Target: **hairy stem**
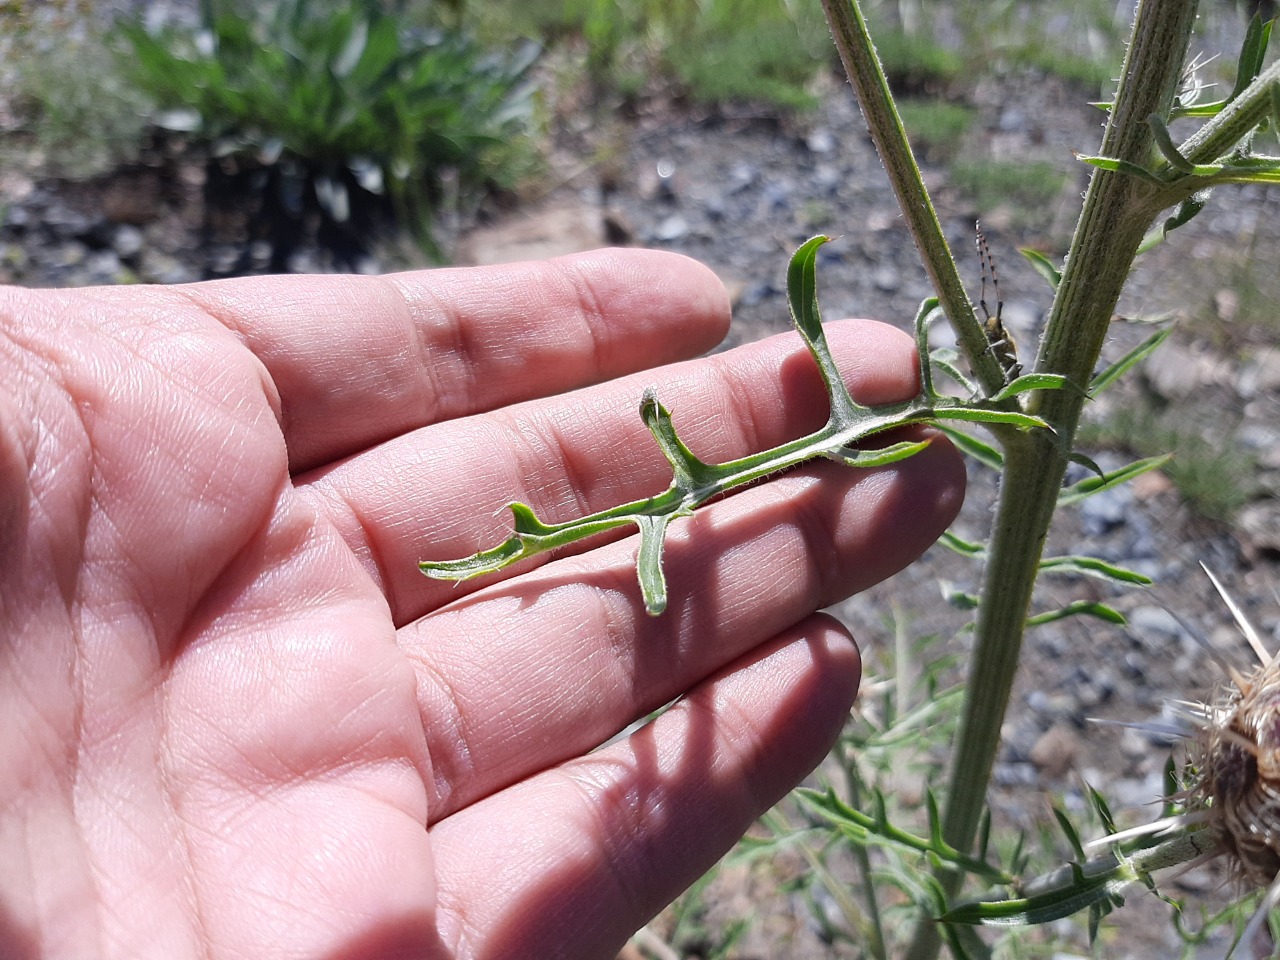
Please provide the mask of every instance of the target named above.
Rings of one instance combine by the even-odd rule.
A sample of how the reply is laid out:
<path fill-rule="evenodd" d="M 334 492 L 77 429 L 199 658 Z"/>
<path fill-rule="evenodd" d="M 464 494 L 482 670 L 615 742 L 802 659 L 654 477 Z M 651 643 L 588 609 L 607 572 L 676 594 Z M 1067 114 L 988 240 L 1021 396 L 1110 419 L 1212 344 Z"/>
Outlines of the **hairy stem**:
<path fill-rule="evenodd" d="M 857 0 L 823 0 L 823 6 L 839 54 L 856 94 L 873 141 L 887 171 L 900 208 L 943 309 L 956 332 L 958 341 L 987 396 L 1005 386 L 1005 371 L 989 345 L 956 269 L 955 263 L 912 152 Z"/>
<path fill-rule="evenodd" d="M 1055 441 L 1038 431 L 1019 435 L 1005 446 L 1005 465 L 976 625 L 974 654 L 970 662 L 965 707 L 953 755 L 943 826 L 945 840 L 960 850 L 970 850 L 981 817 L 1004 716 L 1020 656 L 1022 636 L 1040 559 L 1084 399 L 1076 391 L 1060 390 L 1034 395 L 1032 403 L 1059 434 Z M 1064 374 L 1077 385 L 1087 385 L 1098 359 L 1114 308 L 1144 233 L 1167 199 L 1137 178 L 1097 169 L 1092 176 L 1036 362 L 1036 371 Z M 1196 14 L 1196 2 L 1141 1 L 1101 154 L 1147 167 L 1153 158 L 1152 134 L 1146 117 L 1168 115 Z M 936 957 L 940 944 L 935 923 L 922 921 L 907 957 L 913 960 Z M 950 870 L 938 874 L 950 900 L 958 890 L 964 877 Z"/>

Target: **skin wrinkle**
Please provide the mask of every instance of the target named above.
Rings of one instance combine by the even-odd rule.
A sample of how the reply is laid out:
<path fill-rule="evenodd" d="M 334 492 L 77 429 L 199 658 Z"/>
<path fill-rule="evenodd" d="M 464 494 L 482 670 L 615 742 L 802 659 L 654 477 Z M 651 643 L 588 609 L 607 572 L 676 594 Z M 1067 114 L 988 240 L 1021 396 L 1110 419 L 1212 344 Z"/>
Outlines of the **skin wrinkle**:
<path fill-rule="evenodd" d="M 548 416 L 535 413 L 528 417 L 507 421 L 513 439 L 519 442 L 511 444 L 518 477 L 522 478 L 522 500 L 527 503 L 537 502 L 539 517 L 569 517 L 586 516 L 592 512 L 590 499 L 592 458 L 577 454 L 576 447 L 572 442 L 566 443 L 559 424 Z M 531 490 L 525 478 L 539 475 L 535 465 L 540 467 L 551 464 L 551 475 L 556 478 L 554 483 Z"/>
<path fill-rule="evenodd" d="M 396 293 L 404 308 L 403 319 L 406 330 L 406 340 L 410 349 L 410 369 L 415 373 L 414 388 L 419 397 L 415 406 L 420 423 L 439 422 L 451 415 L 445 408 L 446 392 L 443 385 L 438 357 L 442 355 L 449 358 L 456 357 L 463 345 L 457 330 L 461 321 L 437 295 L 425 289 L 416 294 L 392 278 L 386 278 L 386 285 Z M 440 351 L 430 336 L 441 327 L 452 332 L 450 350 Z"/>
<path fill-rule="evenodd" d="M 560 260 L 557 265 L 568 285 L 574 292 L 579 308 L 580 323 L 590 343 L 591 375 L 593 379 L 602 371 L 613 368 L 606 360 L 605 345 L 611 338 L 599 336 L 598 330 L 605 324 L 608 313 L 604 308 L 592 280 L 587 275 L 579 261 L 568 263 Z"/>
<path fill-rule="evenodd" d="M 194 938 L 202 947 L 199 954 L 202 960 L 210 960 L 213 939 L 206 900 L 197 878 L 196 861 L 187 817 L 183 813 L 183 798 L 175 783 L 173 767 L 174 761 L 171 748 L 173 724 L 172 693 L 167 676 L 161 683 L 157 699 L 160 705 L 159 747 L 156 767 L 159 779 L 159 792 L 178 844 L 178 856 L 186 868 L 183 879 L 184 894 L 190 914 L 190 921 L 195 931 Z"/>
<path fill-rule="evenodd" d="M 432 794 L 427 799 L 428 827 L 452 811 L 453 784 L 467 782 L 474 777 L 476 770 L 471 740 L 461 700 L 430 656 L 430 648 L 420 651 L 402 647 L 404 654 L 416 665 L 417 683 L 417 698 L 423 727 L 430 745 L 448 745 L 448 751 L 443 757 L 439 748 L 429 752 L 432 769 Z M 448 730 L 449 737 L 433 734 L 434 730 Z M 429 688 L 432 695 L 424 694 L 424 688 Z"/>

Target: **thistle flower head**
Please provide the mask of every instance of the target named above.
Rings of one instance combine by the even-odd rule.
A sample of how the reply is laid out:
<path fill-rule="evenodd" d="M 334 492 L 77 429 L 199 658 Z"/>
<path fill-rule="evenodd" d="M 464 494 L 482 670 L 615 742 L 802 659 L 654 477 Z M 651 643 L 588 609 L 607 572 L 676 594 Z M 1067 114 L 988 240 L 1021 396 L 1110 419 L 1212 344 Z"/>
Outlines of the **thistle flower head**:
<path fill-rule="evenodd" d="M 1245 675 L 1229 669 L 1230 684 L 1212 705 L 1203 705 L 1201 728 L 1195 751 L 1200 778 L 1189 791 L 1189 807 L 1209 811 L 1209 823 L 1218 825 L 1222 844 L 1233 872 L 1247 887 L 1269 887 L 1280 874 L 1280 659 L 1268 653 L 1256 631 L 1211 572 L 1209 576 L 1259 660 L 1259 664 Z"/>

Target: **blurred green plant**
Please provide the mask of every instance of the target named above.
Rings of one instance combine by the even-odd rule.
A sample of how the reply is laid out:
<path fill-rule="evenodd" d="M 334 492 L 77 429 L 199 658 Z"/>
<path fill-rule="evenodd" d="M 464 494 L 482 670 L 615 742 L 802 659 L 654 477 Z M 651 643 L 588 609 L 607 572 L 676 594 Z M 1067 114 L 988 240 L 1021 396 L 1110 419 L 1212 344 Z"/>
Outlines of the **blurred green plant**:
<path fill-rule="evenodd" d="M 551 42 L 580 39 L 587 49 L 587 72 L 598 89 L 636 95 L 658 79 L 699 102 L 758 101 L 799 109 L 813 107 L 817 101 L 812 89 L 815 78 L 830 61 L 827 26 L 818 5 L 787 0 L 498 0 L 471 11 L 480 21 L 484 34 L 503 44 L 521 36 L 537 36 Z"/>
<path fill-rule="evenodd" d="M 913 143 L 927 162 L 946 162 L 954 159 L 960 150 L 964 137 L 976 119 L 978 113 L 973 107 L 940 99 L 928 98 L 898 99 L 898 107 L 905 128 Z"/>
<path fill-rule="evenodd" d="M 201 0 L 199 29 L 167 28 L 153 34 L 138 20 L 119 25 L 138 83 L 161 107 L 154 119 L 162 127 L 195 135 L 211 143 L 215 165 L 249 171 L 268 197 L 268 208 L 301 222 L 309 213 L 338 228 L 355 221 L 358 206 L 376 211 L 380 205 L 431 254 L 439 254 L 433 235 L 433 214 L 450 188 L 464 194 L 511 185 L 529 169 L 534 150 L 526 134 L 533 110 L 527 72 L 538 51 L 532 43 L 503 54 L 487 51 L 459 28 L 408 27 L 375 0 Z"/>
<path fill-rule="evenodd" d="M 988 159 L 966 159 L 953 162 L 949 169 L 951 183 L 976 210 L 986 211 L 988 218 L 997 210 L 1007 211 L 1018 222 L 1035 222 L 1038 227 L 1052 218 L 1054 200 L 1060 197 L 1069 178 L 1069 174 L 1048 161 L 1004 161 Z"/>
<path fill-rule="evenodd" d="M 1078 435 L 1082 443 L 1094 448 L 1117 448 L 1144 456 L 1170 451 L 1173 456 L 1162 470 L 1192 508 L 1206 518 L 1228 522 L 1256 495 L 1256 458 L 1231 435 L 1223 436 L 1221 426 L 1197 425 L 1195 411 L 1180 406 L 1158 411 L 1143 402 L 1118 405 L 1104 420 L 1083 422 Z M 1212 440 L 1205 435 L 1208 430 L 1213 430 Z"/>
<path fill-rule="evenodd" d="M 897 93 L 937 92 L 958 80 L 971 80 L 979 68 L 982 75 L 1031 69 L 1099 89 L 1110 80 L 1126 34 L 1128 12 L 1105 0 L 1076 0 L 1072 2 L 1031 4 L 1014 0 L 873 0 L 866 4 L 866 15 L 876 34 L 876 47 L 891 85 Z"/>
<path fill-rule="evenodd" d="M 0 120 L 0 159 L 11 168 L 26 168 L 47 175 L 79 179 L 94 176 L 136 156 L 144 124 L 147 97 L 126 80 L 105 40 L 100 18 L 92 17 L 85 0 L 49 0 L 40 4 L 10 0 L 0 6 L 0 86 L 4 91 L 9 115 Z"/>

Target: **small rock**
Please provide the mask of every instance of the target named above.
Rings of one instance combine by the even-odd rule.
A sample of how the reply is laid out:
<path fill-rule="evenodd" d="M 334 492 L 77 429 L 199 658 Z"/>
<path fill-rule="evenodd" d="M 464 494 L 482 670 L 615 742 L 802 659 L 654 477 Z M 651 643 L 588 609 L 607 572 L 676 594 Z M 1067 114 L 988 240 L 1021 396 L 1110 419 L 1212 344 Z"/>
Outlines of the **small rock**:
<path fill-rule="evenodd" d="M 738 161 L 731 167 L 729 175 L 728 193 L 732 195 L 741 192 L 754 185 L 759 178 L 759 170 L 745 161 Z"/>
<path fill-rule="evenodd" d="M 1162 606 L 1143 605 L 1134 608 L 1128 615 L 1128 633 L 1149 649 L 1163 649 L 1169 643 L 1175 641 L 1181 642 L 1185 636 L 1185 631 L 1175 616 Z"/>
<path fill-rule="evenodd" d="M 1125 524 L 1132 505 L 1133 493 L 1127 486 L 1119 486 L 1095 494 L 1087 498 L 1080 505 L 1079 512 L 1084 530 L 1088 536 L 1099 536 Z"/>
<path fill-rule="evenodd" d="M 1024 763 L 997 763 L 993 769 L 992 779 L 996 785 L 1008 788 L 1013 787 L 1037 787 L 1038 778 L 1036 770 L 1032 765 Z"/>
<path fill-rule="evenodd" d="M 1141 778 L 1116 778 L 1107 784 L 1107 796 L 1113 810 L 1127 809 L 1149 810 L 1151 805 L 1164 795 L 1164 780 L 1162 770 L 1157 768 Z"/>
<path fill-rule="evenodd" d="M 42 217 L 42 221 L 55 237 L 66 239 L 73 239 L 82 237 L 89 233 L 93 224 L 92 220 L 86 215 L 70 208 L 61 203 L 57 203 L 46 210 Z"/>
<path fill-rule="evenodd" d="M 1000 131 L 1006 133 L 1020 132 L 1027 126 L 1026 114 L 1016 107 L 1009 106 L 1001 111 L 997 124 Z"/>
<path fill-rule="evenodd" d="M 770 280 L 763 280 L 745 287 L 741 295 L 741 303 L 745 306 L 754 306 L 781 292 Z"/>
<path fill-rule="evenodd" d="M 653 238 L 661 242 L 673 242 L 681 239 L 689 233 L 689 224 L 681 214 L 671 214 L 662 220 L 653 231 Z"/>
<path fill-rule="evenodd" d="M 69 268 L 77 266 L 83 263 L 88 254 L 86 247 L 81 243 L 74 241 L 67 241 L 49 253 L 48 262 L 60 268 Z"/>
<path fill-rule="evenodd" d="M 130 224 L 123 224 L 115 228 L 111 238 L 111 247 L 121 260 L 130 260 L 137 256 L 144 247 L 144 235 L 138 227 Z"/>
<path fill-rule="evenodd" d="M 874 271 L 872 278 L 873 285 L 882 292 L 891 293 L 897 291 L 901 286 L 901 277 L 896 268 L 889 264 L 883 264 Z"/>
<path fill-rule="evenodd" d="M 1213 297 L 1213 301 L 1216 315 L 1219 321 L 1226 324 L 1232 323 L 1238 314 L 1240 302 L 1239 296 L 1235 291 L 1228 288 L 1217 290 Z"/>
<path fill-rule="evenodd" d="M 836 149 L 836 139 L 833 133 L 827 128 L 820 127 L 813 130 L 805 139 L 805 144 L 809 151 L 816 154 L 828 154 Z"/>
<path fill-rule="evenodd" d="M 1135 761 L 1142 760 L 1151 753 L 1151 745 L 1138 729 L 1129 727 L 1122 730 L 1119 746 L 1120 752 L 1129 759 Z"/>
<path fill-rule="evenodd" d="M 1142 374 L 1150 389 L 1157 395 L 1167 400 L 1180 400 L 1190 397 L 1207 385 L 1230 382 L 1234 380 L 1230 365 L 1221 359 L 1198 353 L 1183 345 L 1167 341 L 1161 349 L 1158 362 L 1143 364 Z"/>
<path fill-rule="evenodd" d="M 1140 502 L 1145 502 L 1175 489 L 1174 485 L 1166 474 L 1158 470 L 1152 470 L 1137 477 L 1128 484 L 1135 499 Z"/>
<path fill-rule="evenodd" d="M 791 202 L 792 186 L 786 181 L 781 180 L 768 183 L 762 191 L 762 202 L 766 210 L 772 212 L 784 211 L 790 208 Z"/>
<path fill-rule="evenodd" d="M 1249 504 L 1242 509 L 1235 519 L 1235 530 L 1245 555 L 1253 562 L 1264 556 L 1280 556 L 1280 505 L 1272 501 L 1260 501 Z"/>
<path fill-rule="evenodd" d="M 1053 779 L 1058 779 L 1066 775 L 1075 765 L 1080 749 L 1080 738 L 1064 725 L 1055 724 L 1039 738 L 1031 750 L 1030 757 L 1033 764 L 1045 775 Z"/>
<path fill-rule="evenodd" d="M 85 270 L 93 283 L 98 284 L 113 284 L 119 282 L 122 266 L 121 259 L 114 250 L 106 249 L 93 252 L 86 257 L 84 263 Z"/>
<path fill-rule="evenodd" d="M 140 255 L 137 270 L 139 278 L 143 281 L 164 284 L 173 284 L 191 282 L 199 279 L 196 270 L 171 255 L 148 248 Z"/>
<path fill-rule="evenodd" d="M 24 204 L 14 204 L 5 212 L 4 225 L 15 232 L 23 232 L 31 223 L 33 218 L 31 212 Z"/>
<path fill-rule="evenodd" d="M 1280 350 L 1267 348 L 1242 367 L 1235 382 L 1237 393 L 1246 400 L 1251 399 L 1261 394 L 1280 392 Z"/>

